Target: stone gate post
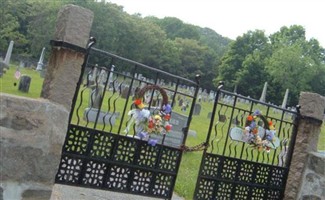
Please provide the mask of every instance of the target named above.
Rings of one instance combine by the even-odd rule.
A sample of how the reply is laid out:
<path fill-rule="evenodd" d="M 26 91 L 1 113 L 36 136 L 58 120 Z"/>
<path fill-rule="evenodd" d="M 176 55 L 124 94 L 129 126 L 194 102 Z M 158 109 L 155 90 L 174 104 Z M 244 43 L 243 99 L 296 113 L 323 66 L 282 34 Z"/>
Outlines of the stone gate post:
<path fill-rule="evenodd" d="M 87 44 L 93 19 L 93 12 L 87 9 L 73 5 L 67 5 L 59 11 L 58 15 L 54 40 L 51 41 L 52 49 L 42 89 L 41 96 L 42 97 L 54 102 L 61 104 L 69 110 L 70 108 L 73 97 L 81 70 L 81 66 L 84 60 L 85 48 Z"/>
<path fill-rule="evenodd" d="M 308 167 L 309 153 L 317 151 L 317 146 L 322 124 L 324 118 L 325 102 L 325 98 L 318 94 L 306 92 L 301 92 L 299 100 L 299 104 L 301 107 L 300 111 L 302 118 L 298 126 L 298 130 L 292 158 L 288 177 L 286 187 L 285 195 L 284 200 L 300 200 L 299 194 L 302 189 L 302 184 L 304 177 L 304 173 L 307 167 Z"/>

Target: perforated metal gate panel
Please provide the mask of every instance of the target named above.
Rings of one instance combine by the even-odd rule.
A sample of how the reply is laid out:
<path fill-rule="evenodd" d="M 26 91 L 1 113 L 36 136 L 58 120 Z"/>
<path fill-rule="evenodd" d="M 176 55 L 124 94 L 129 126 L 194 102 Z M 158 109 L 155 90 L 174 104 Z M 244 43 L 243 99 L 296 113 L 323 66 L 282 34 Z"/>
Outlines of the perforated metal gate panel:
<path fill-rule="evenodd" d="M 176 76 L 118 56 L 107 52 L 92 48 L 93 42 L 89 43 L 85 60 L 72 104 L 66 136 L 62 151 L 62 155 L 55 181 L 56 183 L 121 192 L 167 199 L 171 199 L 182 155 L 180 147 L 185 142 L 198 89 L 198 79 L 193 81 Z M 136 127 L 132 121 L 132 116 L 130 112 L 134 107 L 134 98 L 138 90 L 149 85 L 156 85 L 163 89 L 168 97 L 168 102 L 173 108 L 171 115 L 171 123 L 177 121 L 177 125 L 172 132 L 154 137 L 158 140 L 156 145 L 148 143 L 148 139 L 139 138 Z M 158 90 L 152 89 L 145 92 L 148 97 L 143 99 L 149 111 L 154 110 L 161 106 L 161 95 Z M 177 98 L 183 98 L 188 102 L 189 108 L 180 114 L 175 104 Z M 182 120 L 181 124 L 176 120 Z"/>
<path fill-rule="evenodd" d="M 195 190 L 194 199 L 201 200 L 217 199 L 228 200 L 249 200 L 254 199 L 277 200 L 283 199 L 284 191 L 290 165 L 294 142 L 297 131 L 296 129 L 300 115 L 295 111 L 284 109 L 233 93 L 221 90 L 222 84 L 218 90 L 213 111 L 209 130 L 206 141 L 210 147 L 204 151 Z M 244 138 L 245 121 L 248 116 L 253 114 L 255 110 L 262 111 L 265 118 L 273 123 L 276 131 L 276 136 L 272 139 L 274 146 L 261 149 Z M 260 126 L 259 130 L 264 130 Z"/>

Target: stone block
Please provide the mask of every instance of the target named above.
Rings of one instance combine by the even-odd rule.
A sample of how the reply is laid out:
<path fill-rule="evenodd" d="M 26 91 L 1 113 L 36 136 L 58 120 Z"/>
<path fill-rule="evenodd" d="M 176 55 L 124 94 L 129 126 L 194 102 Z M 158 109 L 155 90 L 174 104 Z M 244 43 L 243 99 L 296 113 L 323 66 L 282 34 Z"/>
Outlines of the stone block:
<path fill-rule="evenodd" d="M 1 160 L 0 164 L 1 174 L 1 182 L 10 181 L 21 183 L 32 182 L 45 184 L 49 185 L 53 184 L 55 175 L 60 161 L 60 156 L 68 122 L 68 111 L 62 106 L 56 105 L 42 99 L 32 99 L 3 94 L 0 97 L 1 104 L 0 107 L 1 111 L 0 120 L 1 137 L 0 144 Z"/>
<path fill-rule="evenodd" d="M 59 10 L 57 21 L 55 35 L 55 40 L 63 41 L 82 47 L 86 47 L 88 41 L 91 28 L 94 15 L 92 11 L 75 5 L 68 5 Z"/>
<path fill-rule="evenodd" d="M 300 94 L 299 103 L 301 106 L 300 113 L 304 116 L 310 117 L 322 121 L 324 118 L 325 102 L 325 98 L 319 94 L 307 92 L 303 92 Z"/>
<path fill-rule="evenodd" d="M 313 153 L 312 152 L 309 156 L 309 159 L 308 168 L 315 172 L 315 173 L 319 174 L 323 176 L 325 176 L 325 156 L 323 156 Z"/>
<path fill-rule="evenodd" d="M 27 190 L 23 192 L 22 196 L 22 200 L 41 200 L 50 199 L 52 191 L 50 190 Z"/>

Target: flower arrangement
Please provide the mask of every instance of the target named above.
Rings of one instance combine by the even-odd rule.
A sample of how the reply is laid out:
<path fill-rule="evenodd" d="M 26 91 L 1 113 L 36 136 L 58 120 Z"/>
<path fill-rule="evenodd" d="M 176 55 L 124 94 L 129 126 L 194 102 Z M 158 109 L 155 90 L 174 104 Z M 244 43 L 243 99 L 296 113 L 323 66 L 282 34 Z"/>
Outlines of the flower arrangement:
<path fill-rule="evenodd" d="M 267 121 L 267 120 L 258 109 L 253 114 L 248 116 L 246 119 L 244 134 L 245 139 L 244 140 L 248 143 L 249 143 L 259 150 L 264 150 L 269 153 L 271 148 L 276 148 L 276 146 L 274 143 L 277 138 L 275 137 L 276 133 L 275 128 L 273 125 L 272 121 Z M 259 129 L 259 123 L 257 120 L 258 118 L 262 120 L 264 128 Z"/>
<path fill-rule="evenodd" d="M 148 139 L 148 145 L 155 146 L 158 141 L 157 139 L 151 139 L 149 134 L 161 134 L 163 135 L 168 133 L 172 128 L 172 126 L 169 121 L 171 117 L 171 113 L 172 109 L 170 104 L 168 104 L 168 97 L 165 91 L 160 87 L 156 85 L 147 85 L 138 91 L 136 95 L 133 103 L 136 109 L 129 111 L 128 115 L 132 116 L 132 123 L 134 120 L 136 135 L 141 139 Z M 143 100 L 144 94 L 149 90 L 158 90 L 163 97 L 162 101 L 162 105 L 160 109 L 156 109 L 152 111 L 146 109 L 144 104 L 142 100 Z M 131 123 L 129 123 L 126 132 L 128 132 Z"/>

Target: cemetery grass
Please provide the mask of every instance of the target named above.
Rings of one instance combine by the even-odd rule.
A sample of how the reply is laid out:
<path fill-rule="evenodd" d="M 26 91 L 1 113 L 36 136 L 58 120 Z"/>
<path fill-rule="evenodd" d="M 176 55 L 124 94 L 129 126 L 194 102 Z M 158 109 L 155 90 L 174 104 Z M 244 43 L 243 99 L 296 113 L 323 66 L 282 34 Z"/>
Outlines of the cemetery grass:
<path fill-rule="evenodd" d="M 19 79 L 15 79 L 16 66 L 12 65 L 10 67 L 3 76 L 0 80 L 0 92 L 14 95 L 27 97 L 34 98 L 39 98 L 40 96 L 41 91 L 43 82 L 44 79 L 40 77 L 40 73 L 37 71 L 33 69 L 27 68 L 20 68 L 21 75 L 26 75 L 31 77 L 30 87 L 28 92 L 23 92 L 19 90 L 18 91 L 19 85 Z"/>
<path fill-rule="evenodd" d="M 194 194 L 195 186 L 202 157 L 202 151 L 197 151 L 193 152 L 185 152 L 183 155 L 175 186 L 175 192 L 182 196 L 188 200 L 192 199 Z M 25 93 L 18 90 L 19 81 L 14 76 L 16 69 L 15 65 L 10 67 L 0 80 L 0 92 L 21 96 L 33 98 L 39 98 L 40 96 L 43 80 L 38 72 L 32 69 L 25 69 L 27 68 L 20 69 L 22 75 L 25 74 L 32 78 L 30 88 L 28 93 Z M 186 145 L 190 147 L 194 146 L 206 141 L 206 138 L 209 126 L 210 120 L 207 116 L 212 110 L 212 103 L 202 102 L 201 112 L 199 116 L 193 116 L 190 128 L 190 130 L 196 130 L 196 136 L 188 136 L 187 138 Z M 325 125 L 323 124 L 318 144 L 318 150 L 325 150 Z M 114 103 L 119 110 L 123 108 L 125 103 L 125 99 L 118 98 L 118 100 L 109 102 L 111 107 Z M 89 98 L 85 98 L 80 106 L 78 115 L 83 117 L 83 111 L 88 105 Z M 95 129 L 101 130 L 117 132 L 117 128 L 113 127 L 103 127 L 103 125 L 98 125 Z M 77 119 L 76 114 L 77 110 L 76 109 L 72 121 L 75 123 L 87 123 L 81 118 Z M 182 113 L 180 107 L 176 106 L 173 110 L 175 112 Z M 89 96 L 89 91 L 85 91 L 84 97 Z M 88 127 L 92 128 L 93 123 L 89 123 Z M 104 102 L 107 102 L 108 94 L 105 97 Z M 119 125 L 119 117 L 115 123 Z M 111 96 L 113 101 L 117 96 Z M 130 99 L 129 106 L 132 103 Z M 15 82 L 17 86 L 13 86 Z M 106 107 L 110 106 L 102 104 Z M 79 105 L 77 101 L 76 106 Z M 220 148 L 223 148 L 222 144 Z M 188 113 L 187 109 L 186 113 Z"/>

